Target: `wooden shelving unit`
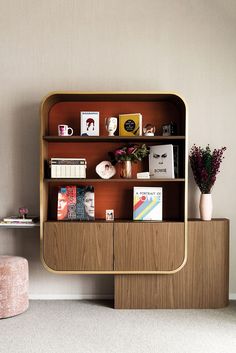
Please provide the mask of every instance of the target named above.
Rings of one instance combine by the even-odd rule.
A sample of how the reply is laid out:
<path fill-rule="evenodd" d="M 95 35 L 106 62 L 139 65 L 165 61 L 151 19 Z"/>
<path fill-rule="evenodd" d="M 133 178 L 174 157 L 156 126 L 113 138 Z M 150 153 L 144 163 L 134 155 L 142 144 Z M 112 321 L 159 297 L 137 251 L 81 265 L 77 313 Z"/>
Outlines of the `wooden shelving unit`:
<path fill-rule="evenodd" d="M 63 274 L 113 274 L 115 278 L 115 308 L 205 308 L 226 306 L 228 302 L 228 263 L 229 221 L 224 219 L 209 222 L 193 221 L 187 222 L 187 170 L 187 119 L 186 104 L 182 98 L 173 93 L 142 92 L 55 92 L 48 95 L 43 101 L 41 107 L 41 122 L 40 143 L 41 147 L 40 170 L 40 230 L 41 260 L 48 271 Z M 138 171 L 148 170 L 147 162 L 137 164 L 133 179 L 121 179 L 118 171 L 116 176 L 109 180 L 99 179 L 95 171 L 96 165 L 103 160 L 109 159 L 107 153 L 128 142 L 145 143 L 150 146 L 158 144 L 174 144 L 179 146 L 179 176 L 175 179 L 138 179 L 134 177 Z M 56 215 L 58 186 L 68 185 L 93 185 L 95 190 L 95 221 L 57 221 Z M 163 188 L 163 222 L 138 222 L 132 221 L 133 189 L 136 186 L 159 186 Z M 156 126 L 158 135 L 153 137 L 107 137 L 104 121 L 106 117 L 137 112 L 143 115 L 143 125 L 150 123 Z M 46 163 L 51 157 L 72 158 L 87 158 L 87 179 L 52 179 L 47 176 Z M 88 137 L 80 136 L 80 111 L 100 111 L 100 137 Z M 178 135 L 165 137 L 160 134 L 162 125 L 175 121 Z M 57 127 L 60 123 L 73 127 L 75 135 L 70 137 L 57 137 Z M 105 209 L 115 209 L 115 221 L 105 222 Z"/>

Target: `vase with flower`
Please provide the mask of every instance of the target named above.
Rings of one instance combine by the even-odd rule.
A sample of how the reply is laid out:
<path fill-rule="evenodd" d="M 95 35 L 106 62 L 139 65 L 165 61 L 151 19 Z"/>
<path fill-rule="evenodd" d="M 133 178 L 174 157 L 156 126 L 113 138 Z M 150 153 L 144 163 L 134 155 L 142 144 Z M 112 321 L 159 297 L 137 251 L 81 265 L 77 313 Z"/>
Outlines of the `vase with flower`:
<path fill-rule="evenodd" d="M 134 162 L 140 161 L 144 158 L 148 156 L 149 152 L 149 148 L 144 144 L 140 145 L 134 144 L 127 144 L 129 145 L 125 145 L 118 148 L 113 152 L 109 152 L 109 154 L 112 164 L 120 163 L 121 164 L 121 168 L 120 175 L 122 178 L 132 178 L 132 163 Z"/>
<path fill-rule="evenodd" d="M 223 155 L 227 147 L 223 147 L 219 149 L 214 149 L 213 152 L 208 144 L 205 149 L 194 144 L 190 151 L 189 157 L 190 163 L 195 181 L 199 188 L 201 192 L 199 207 L 200 212 L 200 216 L 202 220 L 211 220 L 213 207 L 212 202 L 211 190 L 216 180 L 216 176 L 220 170 L 220 165 L 223 159 Z"/>

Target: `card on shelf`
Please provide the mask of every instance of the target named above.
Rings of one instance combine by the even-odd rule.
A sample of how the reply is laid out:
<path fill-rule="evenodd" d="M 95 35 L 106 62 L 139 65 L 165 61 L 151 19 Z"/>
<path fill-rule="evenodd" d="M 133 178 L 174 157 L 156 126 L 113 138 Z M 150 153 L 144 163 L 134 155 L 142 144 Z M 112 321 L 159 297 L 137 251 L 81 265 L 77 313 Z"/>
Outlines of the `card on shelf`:
<path fill-rule="evenodd" d="M 81 130 L 80 135 L 83 136 L 99 136 L 99 112 L 81 111 L 80 116 L 80 124 Z"/>

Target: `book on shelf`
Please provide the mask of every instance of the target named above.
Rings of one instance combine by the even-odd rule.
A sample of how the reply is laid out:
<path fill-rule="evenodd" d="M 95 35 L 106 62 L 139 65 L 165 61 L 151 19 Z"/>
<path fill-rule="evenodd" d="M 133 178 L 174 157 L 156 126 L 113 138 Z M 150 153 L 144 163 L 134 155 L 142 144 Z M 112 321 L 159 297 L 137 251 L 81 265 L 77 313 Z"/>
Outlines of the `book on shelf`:
<path fill-rule="evenodd" d="M 133 220 L 153 220 L 162 221 L 162 187 L 133 187 Z"/>
<path fill-rule="evenodd" d="M 139 113 L 134 113 L 130 114 L 120 114 L 119 117 L 119 135 L 122 136 L 142 136 L 142 115 Z"/>
<path fill-rule="evenodd" d="M 28 215 L 27 218 L 23 218 L 18 216 L 10 216 L 3 218 L 3 222 L 8 223 L 25 224 L 30 224 L 35 223 L 39 221 L 39 217 L 37 216 Z"/>
<path fill-rule="evenodd" d="M 174 163 L 173 146 L 174 145 L 171 144 L 167 145 L 162 145 L 150 146 L 149 162 L 149 166 L 150 178 L 173 178 L 175 177 L 174 172 Z"/>
<path fill-rule="evenodd" d="M 93 186 L 65 186 L 58 189 L 57 216 L 57 220 L 95 220 L 94 192 Z"/>
<path fill-rule="evenodd" d="M 99 136 L 99 112 L 85 111 L 81 111 L 80 116 L 80 122 L 81 132 L 81 136 Z"/>
<path fill-rule="evenodd" d="M 86 173 L 87 163 L 85 158 L 51 158 L 50 162 L 51 170 L 51 178 L 86 178 Z"/>

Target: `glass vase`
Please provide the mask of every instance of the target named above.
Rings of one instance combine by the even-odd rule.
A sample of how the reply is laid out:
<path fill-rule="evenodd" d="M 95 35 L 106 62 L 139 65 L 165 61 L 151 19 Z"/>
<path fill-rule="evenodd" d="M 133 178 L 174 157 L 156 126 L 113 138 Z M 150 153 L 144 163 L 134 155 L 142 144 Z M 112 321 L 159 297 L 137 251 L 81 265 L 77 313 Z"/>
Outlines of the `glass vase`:
<path fill-rule="evenodd" d="M 129 160 L 125 161 L 122 161 L 121 165 L 121 169 L 120 176 L 123 178 L 132 178 L 132 162 Z"/>

